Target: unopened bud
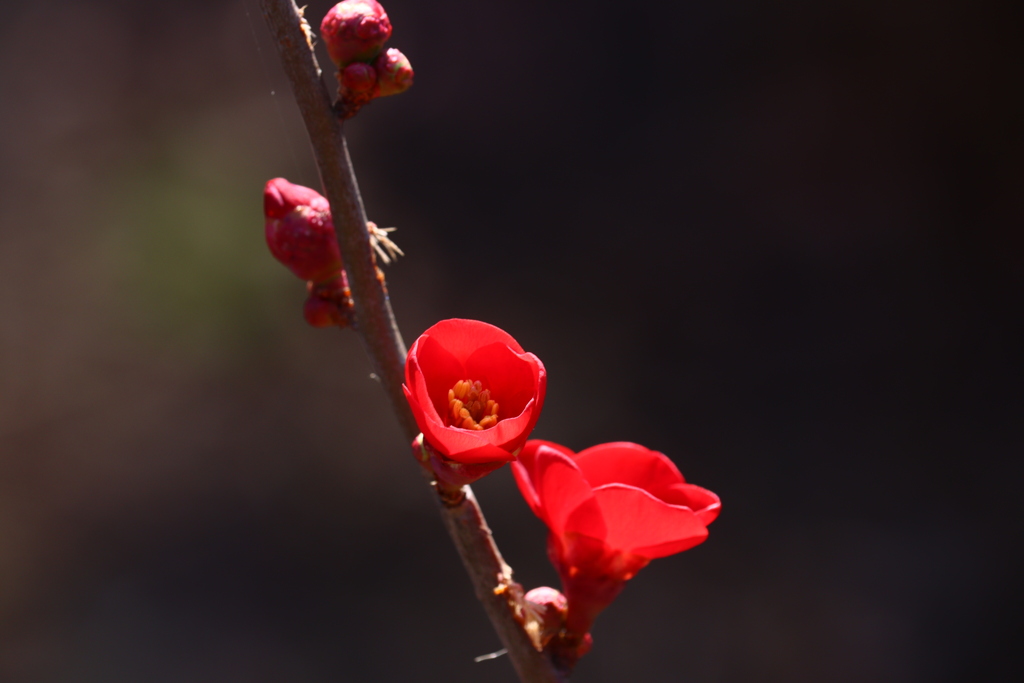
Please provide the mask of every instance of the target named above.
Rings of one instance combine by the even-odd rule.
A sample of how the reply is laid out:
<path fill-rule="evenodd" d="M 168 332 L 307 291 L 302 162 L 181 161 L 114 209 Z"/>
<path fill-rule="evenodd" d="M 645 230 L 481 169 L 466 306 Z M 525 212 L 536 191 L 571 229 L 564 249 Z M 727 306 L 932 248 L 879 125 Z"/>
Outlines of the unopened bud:
<path fill-rule="evenodd" d="M 537 649 L 543 649 L 552 639 L 563 630 L 567 608 L 567 601 L 564 595 L 554 588 L 543 586 L 530 590 L 524 597 L 526 605 L 526 617 L 524 625 L 525 630 Z"/>
<path fill-rule="evenodd" d="M 293 184 L 282 178 L 276 178 L 267 182 L 264 193 L 265 233 L 267 244 L 274 257 L 302 279 L 317 282 L 327 281 L 335 277 L 343 267 L 327 200 L 314 190 Z"/>
<path fill-rule="evenodd" d="M 533 605 L 547 618 L 558 619 L 560 614 L 563 618 L 567 608 L 567 601 L 564 595 L 556 589 L 546 586 L 542 586 L 532 589 L 526 593 L 525 599 Z"/>
<path fill-rule="evenodd" d="M 360 62 L 355 62 L 340 70 L 338 78 L 340 85 L 345 89 L 353 93 L 372 93 L 371 97 L 376 95 L 375 91 L 378 87 L 377 71 L 371 65 Z"/>
<path fill-rule="evenodd" d="M 392 29 L 391 24 L 383 7 L 375 0 L 344 0 L 333 7 L 324 18 L 321 25 L 321 35 L 331 59 L 340 69 L 355 61 L 368 62 L 374 59 L 390 36 Z"/>
<path fill-rule="evenodd" d="M 264 197 L 264 210 L 267 218 L 282 218 L 299 206 L 305 206 L 322 211 L 329 211 L 329 204 L 325 198 L 313 189 L 292 183 L 283 178 L 275 178 L 266 183 Z"/>
<path fill-rule="evenodd" d="M 412 86 L 414 73 L 408 58 L 396 48 L 390 48 L 385 52 L 381 53 L 374 62 L 378 75 L 379 87 L 379 96 L 387 96 L 401 93 Z"/>

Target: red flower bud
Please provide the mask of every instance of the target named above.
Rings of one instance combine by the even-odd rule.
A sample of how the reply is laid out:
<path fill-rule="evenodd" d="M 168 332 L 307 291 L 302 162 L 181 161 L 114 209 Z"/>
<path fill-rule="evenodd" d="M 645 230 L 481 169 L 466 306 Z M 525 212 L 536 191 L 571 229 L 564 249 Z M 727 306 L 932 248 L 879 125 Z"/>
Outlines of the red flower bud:
<path fill-rule="evenodd" d="M 548 553 L 561 578 L 568 605 L 566 632 L 578 638 L 588 632 L 594 619 L 618 595 L 625 583 L 651 560 L 677 553 L 701 543 L 707 536 L 707 526 L 719 515 L 720 501 L 714 493 L 688 483 L 668 457 L 634 443 L 620 442 L 594 446 L 576 454 L 564 447 L 550 442 L 534 440 L 527 442 L 512 470 L 521 492 L 533 510 L 549 527 Z"/>
<path fill-rule="evenodd" d="M 321 25 L 321 34 L 330 58 L 340 69 L 355 61 L 368 62 L 375 58 L 391 34 L 392 26 L 383 7 L 375 0 L 344 0 L 333 7 L 324 18 Z"/>
<path fill-rule="evenodd" d="M 355 62 L 340 70 L 336 74 L 339 84 L 339 101 L 336 106 L 343 119 L 352 118 L 361 108 L 379 95 L 380 89 L 378 82 L 377 73 L 373 66 L 360 62 Z"/>
<path fill-rule="evenodd" d="M 338 78 L 340 85 L 347 90 L 356 93 L 369 93 L 378 89 L 378 84 L 377 73 L 373 66 L 360 62 L 355 62 L 340 70 Z"/>
<path fill-rule="evenodd" d="M 529 590 L 524 597 L 529 615 L 527 622 L 527 630 L 533 640 L 542 648 L 556 635 L 561 631 L 564 625 L 567 603 L 565 596 L 554 588 L 543 586 Z"/>
<path fill-rule="evenodd" d="M 374 66 L 378 74 L 379 82 L 379 97 L 387 96 L 401 93 L 412 86 L 414 73 L 408 58 L 397 49 L 391 48 L 380 54 L 374 62 Z"/>
<path fill-rule="evenodd" d="M 314 190 L 293 184 L 282 178 L 276 178 L 267 182 L 264 193 L 265 233 L 268 246 L 275 258 L 302 279 L 317 282 L 329 280 L 337 276 L 343 267 L 327 200 Z"/>
<path fill-rule="evenodd" d="M 524 350 L 511 336 L 494 326 L 474 320 L 452 319 L 439 322 L 424 332 L 411 347 L 406 361 L 404 392 L 426 441 L 437 453 L 454 462 L 475 465 L 487 463 L 499 464 L 515 459 L 516 453 L 525 443 L 539 416 L 546 392 L 546 372 L 540 359 Z"/>

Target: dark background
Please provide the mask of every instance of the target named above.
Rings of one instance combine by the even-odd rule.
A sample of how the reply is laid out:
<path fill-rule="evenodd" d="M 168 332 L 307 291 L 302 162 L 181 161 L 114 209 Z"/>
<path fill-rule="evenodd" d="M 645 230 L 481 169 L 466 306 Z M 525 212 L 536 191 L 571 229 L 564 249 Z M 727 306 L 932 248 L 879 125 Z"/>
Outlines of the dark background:
<path fill-rule="evenodd" d="M 578 449 L 609 440 L 633 440 L 669 454 L 690 480 L 720 493 L 725 509 L 704 546 L 647 567 L 596 624 L 595 645 L 573 678 L 582 682 L 1018 681 L 1012 627 L 1022 613 L 1022 378 L 1024 5 L 980 2 L 496 2 L 388 0 L 394 38 L 416 68 L 416 86 L 404 95 L 372 103 L 347 129 L 369 216 L 395 233 L 408 256 L 387 270 L 394 306 L 408 342 L 442 317 L 475 317 L 502 326 L 544 361 L 551 380 L 537 435 Z M 514 681 L 507 659 L 474 664 L 472 657 L 499 649 L 353 333 L 308 329 L 301 320 L 303 285 L 270 259 L 262 240 L 261 188 L 270 176 L 316 185 L 308 144 L 255 2 L 4 1 L 0 30 L 0 681 L 26 682 Z M 544 530 L 521 501 L 506 467 L 476 487 L 501 547 L 527 587 L 558 581 L 544 556 Z M 311 1 L 308 14 L 316 27 L 330 3 Z"/>

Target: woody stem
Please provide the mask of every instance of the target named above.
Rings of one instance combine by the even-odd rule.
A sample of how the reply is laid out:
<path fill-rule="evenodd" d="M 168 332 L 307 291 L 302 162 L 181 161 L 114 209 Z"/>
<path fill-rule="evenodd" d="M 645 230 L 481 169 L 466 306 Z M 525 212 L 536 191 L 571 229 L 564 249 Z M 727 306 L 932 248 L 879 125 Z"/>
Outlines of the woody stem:
<path fill-rule="evenodd" d="M 419 431 L 402 391 L 406 349 L 392 311 L 383 277 L 379 277 L 367 227 L 367 219 L 341 125 L 336 116 L 318 64 L 301 25 L 301 15 L 293 0 L 261 0 L 261 7 L 306 126 L 337 232 L 340 251 L 348 273 L 359 332 L 406 439 L 411 442 Z M 504 562 L 473 494 L 467 485 L 463 499 L 455 505 L 440 505 L 443 520 L 470 576 L 473 586 L 523 683 L 561 683 L 564 678 L 547 657 L 536 651 L 510 609 L 507 597 L 493 592 L 511 578 L 511 571 Z"/>

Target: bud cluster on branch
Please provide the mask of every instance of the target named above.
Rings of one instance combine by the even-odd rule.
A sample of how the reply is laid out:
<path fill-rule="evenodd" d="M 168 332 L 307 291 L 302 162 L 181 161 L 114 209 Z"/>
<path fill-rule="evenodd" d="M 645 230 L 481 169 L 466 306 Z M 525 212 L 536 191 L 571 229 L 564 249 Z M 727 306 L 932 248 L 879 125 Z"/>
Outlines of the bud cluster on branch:
<path fill-rule="evenodd" d="M 383 7 L 375 0 L 346 0 L 332 7 L 321 23 L 321 36 L 331 59 L 338 69 L 339 97 L 337 108 L 340 116 L 347 119 L 355 115 L 361 107 L 376 98 L 398 94 L 408 89 L 413 83 L 413 72 L 410 62 L 397 48 L 383 50 L 383 46 L 391 36 L 392 25 Z"/>
<path fill-rule="evenodd" d="M 431 477 L 445 509 L 476 504 L 467 486 L 509 462 L 525 503 L 548 526 L 547 553 L 561 579 L 562 591 L 544 585 L 524 593 L 502 561 L 481 516 L 472 541 L 453 533 L 471 575 L 495 582 L 476 594 L 488 606 L 486 595 L 508 598 L 500 608 L 516 637 L 510 639 L 491 615 L 506 644 L 520 637 L 523 651 L 509 653 L 522 677 L 530 656 L 558 674 L 542 680 L 561 680 L 594 644 L 590 631 L 597 616 L 618 596 L 625 584 L 652 560 L 687 550 L 704 541 L 721 508 L 718 495 L 687 482 L 669 457 L 631 442 L 605 443 L 576 452 L 556 443 L 529 439 L 544 405 L 548 378 L 544 364 L 505 331 L 482 321 L 451 318 L 432 325 L 415 341 L 401 367 L 401 356 L 384 369 L 399 387 L 404 395 L 393 398 L 396 414 L 405 415 L 408 435 L 421 431 L 412 442 L 412 454 Z M 315 327 L 356 327 L 373 348 L 374 340 L 355 317 L 353 295 L 365 322 L 390 305 L 372 307 L 350 289 L 328 201 L 314 190 L 275 177 L 264 188 L 265 236 L 272 255 L 306 283 L 305 319 Z M 321 25 L 322 38 L 338 69 L 339 99 L 334 111 L 347 119 L 373 98 L 402 92 L 412 84 L 412 69 L 398 49 L 382 50 L 392 31 L 390 19 L 376 0 L 345 0 L 330 10 Z M 360 215 L 355 225 L 369 237 L 368 259 L 375 265 L 374 249 L 385 263 L 400 252 L 383 231 Z M 371 274 L 352 280 L 384 289 L 384 273 L 376 267 L 376 282 Z M 345 256 L 353 265 L 366 262 L 357 259 L 350 250 Z M 490 565 L 481 561 L 476 553 L 490 553 Z M 474 562 L 493 569 L 474 572 Z M 352 221 L 343 225 L 349 236 Z M 466 543 L 477 543 L 471 553 Z"/>
<path fill-rule="evenodd" d="M 282 178 L 275 178 L 266 183 L 264 193 L 265 235 L 268 246 L 273 256 L 301 279 L 307 281 L 308 296 L 304 305 L 304 317 L 312 327 L 348 326 L 353 320 L 353 307 L 349 285 L 343 266 L 328 201 L 313 189 L 293 184 Z"/>

